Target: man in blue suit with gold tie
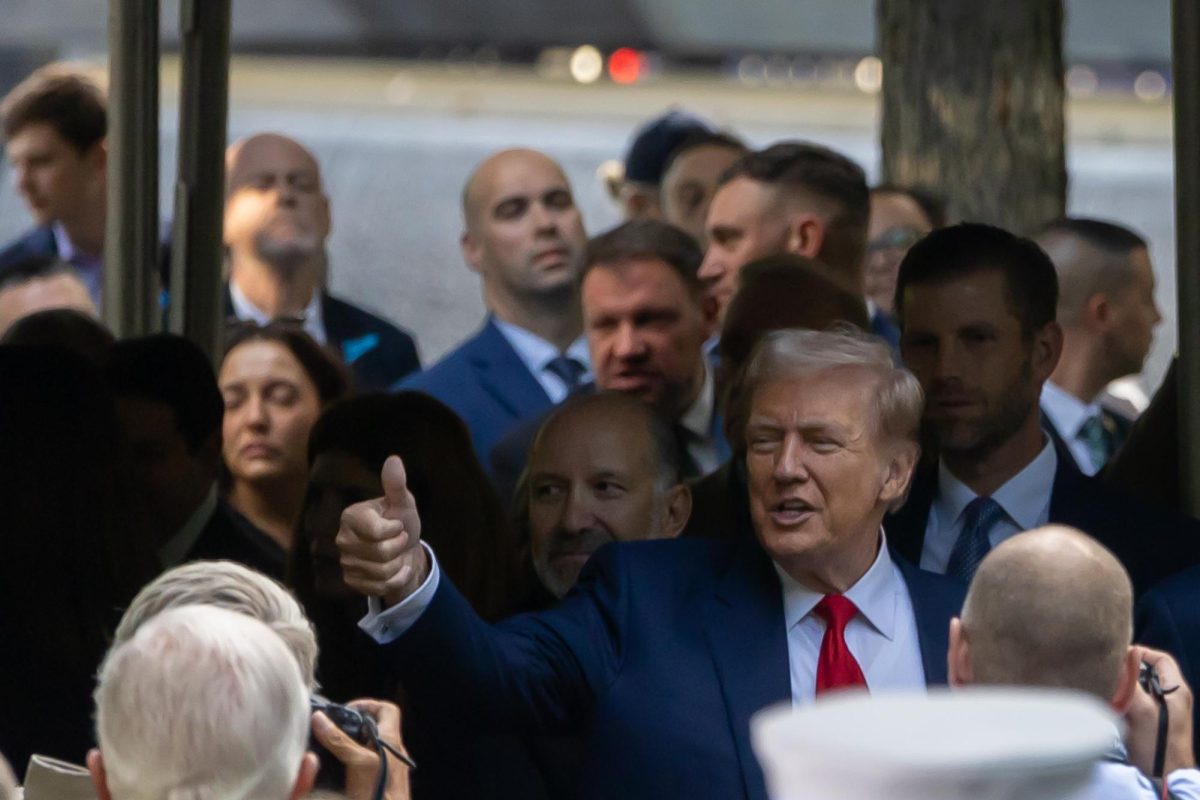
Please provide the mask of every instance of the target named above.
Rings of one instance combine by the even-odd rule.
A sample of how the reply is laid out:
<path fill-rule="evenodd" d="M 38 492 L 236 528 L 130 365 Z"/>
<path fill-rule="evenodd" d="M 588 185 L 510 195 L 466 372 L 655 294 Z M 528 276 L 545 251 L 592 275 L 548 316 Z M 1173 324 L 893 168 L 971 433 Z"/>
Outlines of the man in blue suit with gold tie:
<path fill-rule="evenodd" d="M 484 464 L 494 443 L 517 422 L 551 408 L 580 384 L 589 371 L 588 348 L 583 338 L 576 284 L 587 236 L 562 167 L 542 153 L 516 148 L 495 153 L 474 169 L 463 191 L 464 230 L 460 243 L 468 266 L 480 275 L 488 314 L 482 329 L 429 369 L 400 383 L 396 388 L 423 391 L 449 405 L 465 422 Z"/>
<path fill-rule="evenodd" d="M 958 610 L 965 588 L 955 580 L 923 572 L 895 557 L 881 523 L 888 508 L 902 500 L 917 459 L 921 392 L 912 374 L 894 366 L 887 344 L 859 332 L 785 331 L 769 333 L 747 369 L 743 391 L 748 489 L 752 528 L 727 539 L 621 543 L 597 551 L 574 590 L 556 608 L 489 626 L 476 616 L 437 566 L 436 555 L 420 541 L 421 520 L 398 458 L 384 465 L 385 497 L 347 508 L 338 537 L 346 581 L 368 597 L 369 613 L 360 625 L 378 641 L 412 697 L 445 718 L 500 728 L 580 732 L 589 743 L 580 794 L 586 797 L 766 799 L 763 777 L 750 747 L 749 717 L 774 702 L 807 703 L 823 692 L 859 686 L 876 693 L 945 683 L 948 621 Z"/>

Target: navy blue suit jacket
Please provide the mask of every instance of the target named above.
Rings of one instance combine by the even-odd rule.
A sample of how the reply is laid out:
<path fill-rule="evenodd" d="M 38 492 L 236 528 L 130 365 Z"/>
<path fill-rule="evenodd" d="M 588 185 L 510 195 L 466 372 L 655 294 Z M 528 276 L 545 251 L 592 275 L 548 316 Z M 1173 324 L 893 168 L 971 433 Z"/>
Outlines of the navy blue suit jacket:
<path fill-rule="evenodd" d="M 0 251 L 0 275 L 12 267 L 32 257 L 46 257 L 53 258 L 58 256 L 57 244 L 50 226 L 44 225 L 36 227 L 4 246 Z"/>
<path fill-rule="evenodd" d="M 490 317 L 477 333 L 424 372 L 412 376 L 393 388 L 421 391 L 445 403 L 466 423 L 481 462 L 486 464 L 489 452 L 502 435 L 520 421 L 551 408 L 553 403 L 538 380 L 533 376 Z"/>
<path fill-rule="evenodd" d="M 431 604 L 412 627 L 384 650 L 411 695 L 436 703 L 447 717 L 530 731 L 579 733 L 589 741 L 580 790 L 582 797 L 635 799 L 696 798 L 766 800 L 765 782 L 751 747 L 749 721 L 754 712 L 792 697 L 781 584 L 767 555 L 751 535 L 723 540 L 682 539 L 616 544 L 601 548 L 588 563 L 578 585 L 556 608 L 519 616 L 493 626 L 483 623 L 443 575 Z M 911 595 L 927 683 L 945 683 L 948 622 L 959 611 L 965 588 L 953 579 L 926 573 L 898 560 Z"/>
<path fill-rule="evenodd" d="M 406 376 L 421 369 L 414 338 L 404 330 L 356 306 L 323 292 L 321 313 L 329 342 L 338 352 L 353 372 L 356 388 L 362 391 L 387 389 Z M 227 316 L 234 317 L 232 301 L 226 284 L 225 293 L 225 307 Z"/>
<path fill-rule="evenodd" d="M 1184 678 L 1195 693 L 1200 678 L 1200 589 L 1200 568 L 1192 568 L 1176 575 L 1147 592 L 1138 602 L 1135 614 L 1135 641 L 1170 653 L 1178 662 Z M 1193 703 L 1194 725 L 1200 725 L 1200 703 Z M 1200 739 L 1193 743 L 1200 754 Z"/>
<path fill-rule="evenodd" d="M 1200 562 L 1200 523 L 1128 496 L 1111 486 L 1082 474 L 1069 453 L 1059 449 L 1057 468 L 1051 494 L 1049 522 L 1071 526 L 1088 533 L 1113 552 L 1129 572 L 1136 592 L 1142 592 L 1179 570 Z M 905 506 L 884 520 L 890 544 L 907 560 L 920 565 L 927 520 L 937 488 L 937 466 L 925 464 L 917 469 Z"/>

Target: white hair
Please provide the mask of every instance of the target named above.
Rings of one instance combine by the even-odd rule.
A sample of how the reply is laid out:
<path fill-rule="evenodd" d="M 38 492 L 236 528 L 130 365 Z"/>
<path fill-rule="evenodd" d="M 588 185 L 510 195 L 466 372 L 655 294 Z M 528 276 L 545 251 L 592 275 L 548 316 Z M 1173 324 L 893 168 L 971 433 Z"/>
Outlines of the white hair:
<path fill-rule="evenodd" d="M 863 332 L 849 325 L 836 325 L 828 331 L 789 329 L 772 331 L 762 338 L 747 366 L 740 393 L 743 403 L 749 405 L 758 386 L 768 381 L 792 378 L 840 368 L 864 368 L 875 374 L 879 382 L 872 395 L 873 427 L 884 435 L 915 442 L 918 438 L 924 395 L 919 383 L 911 372 L 895 364 L 891 349 L 883 339 Z"/>
<path fill-rule="evenodd" d="M 315 669 L 318 647 L 314 630 L 297 601 L 281 584 L 265 575 L 238 563 L 230 561 L 196 561 L 168 570 L 142 589 L 125 612 L 114 635 L 114 646 L 127 642 L 148 620 L 170 608 L 196 604 L 216 606 L 247 615 L 264 623 L 278 635 L 293 653 L 309 688 L 316 688 Z"/>
<path fill-rule="evenodd" d="M 297 664 L 283 641 L 261 622 L 246 615 L 213 606 L 193 605 L 163 611 L 137 630 L 131 639 L 111 649 L 101 668 L 95 696 L 97 736 L 110 793 L 118 800 L 286 800 L 294 787 L 306 751 L 309 723 L 309 694 Z"/>

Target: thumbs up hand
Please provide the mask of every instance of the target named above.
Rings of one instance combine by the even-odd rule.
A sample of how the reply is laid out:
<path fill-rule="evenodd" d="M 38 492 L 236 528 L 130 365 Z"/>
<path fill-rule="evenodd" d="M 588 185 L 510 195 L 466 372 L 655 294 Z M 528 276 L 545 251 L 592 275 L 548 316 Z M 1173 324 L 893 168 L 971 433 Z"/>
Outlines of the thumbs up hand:
<path fill-rule="evenodd" d="M 381 474 L 384 496 L 350 506 L 343 512 L 336 542 L 340 552 L 343 573 L 346 584 L 365 595 L 381 597 L 385 607 L 399 603 L 417 590 L 429 575 L 429 562 L 426 552 L 419 542 L 421 523 L 414 498 L 408 489 L 405 469 L 400 457 L 390 456 L 385 463 Z"/>

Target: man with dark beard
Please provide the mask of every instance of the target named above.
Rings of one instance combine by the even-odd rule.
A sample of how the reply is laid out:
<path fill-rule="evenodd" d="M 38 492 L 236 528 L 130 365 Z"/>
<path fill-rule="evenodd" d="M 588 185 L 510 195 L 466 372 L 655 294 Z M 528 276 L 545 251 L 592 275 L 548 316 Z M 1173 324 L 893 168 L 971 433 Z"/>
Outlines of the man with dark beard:
<path fill-rule="evenodd" d="M 1069 453 L 1059 451 L 1044 430 L 1038 402 L 1043 385 L 1055 369 L 1062 350 L 1063 332 L 1054 317 L 1059 290 L 1053 262 L 1035 243 L 986 224 L 963 224 L 933 232 L 911 249 L 900 266 L 896 297 L 902 356 L 926 392 L 924 419 L 926 442 L 938 455 L 916 473 L 907 503 L 884 524 L 898 551 L 925 569 L 969 579 L 988 550 L 1016 533 L 1054 522 L 1083 530 L 1112 550 L 1128 570 L 1138 591 L 1200 559 L 1200 525 L 1126 498 L 1080 473 Z"/>
<path fill-rule="evenodd" d="M 337 351 L 353 372 L 359 389 L 384 389 L 420 367 L 413 337 L 390 323 L 325 291 L 326 254 L 325 245 L 331 226 L 330 208 L 315 156 L 297 142 L 280 134 L 262 133 L 234 142 L 226 152 L 227 191 L 224 218 L 224 238 L 230 262 L 226 301 L 227 315 L 264 324 L 280 317 L 302 319 L 304 330 L 318 342 Z"/>

